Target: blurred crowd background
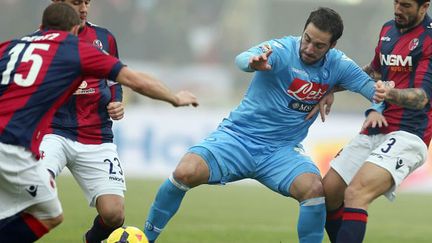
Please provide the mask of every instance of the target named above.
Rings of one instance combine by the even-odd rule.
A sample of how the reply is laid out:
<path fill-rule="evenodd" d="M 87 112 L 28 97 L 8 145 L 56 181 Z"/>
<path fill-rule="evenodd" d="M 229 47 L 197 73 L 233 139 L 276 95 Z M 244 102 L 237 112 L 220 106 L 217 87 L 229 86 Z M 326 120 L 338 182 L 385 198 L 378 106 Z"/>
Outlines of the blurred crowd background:
<path fill-rule="evenodd" d="M 337 46 L 362 67 L 372 59 L 379 31 L 384 22 L 393 18 L 393 1 L 387 0 L 91 0 L 89 19 L 93 23 L 108 28 L 117 38 L 121 59 L 130 66 L 149 72 L 159 77 L 174 89 L 187 88 L 197 93 L 204 107 L 232 107 L 238 103 L 249 83 L 251 75 L 237 70 L 234 64 L 234 59 L 237 54 L 263 41 L 288 35 L 301 35 L 305 21 L 310 12 L 320 6 L 332 7 L 341 14 L 345 25 L 345 31 Z M 0 0 L 0 41 L 32 32 L 39 26 L 42 11 L 50 1 L 46 0 Z M 345 92 L 337 95 L 334 110 L 341 112 L 361 112 L 369 104 L 361 97 Z M 126 90 L 126 104 L 155 105 L 155 102 L 137 96 Z"/>

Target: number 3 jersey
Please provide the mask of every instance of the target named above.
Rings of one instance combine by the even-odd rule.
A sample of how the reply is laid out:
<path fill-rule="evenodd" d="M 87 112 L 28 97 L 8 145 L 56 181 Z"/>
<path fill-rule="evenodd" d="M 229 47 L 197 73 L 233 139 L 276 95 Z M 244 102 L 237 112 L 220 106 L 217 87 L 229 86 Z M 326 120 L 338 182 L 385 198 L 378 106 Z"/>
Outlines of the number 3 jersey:
<path fill-rule="evenodd" d="M 78 88 L 71 97 L 56 113 L 48 133 L 53 133 L 84 144 L 94 144 L 109 143 L 113 141 L 112 122 L 107 111 L 107 106 L 110 101 L 122 101 L 122 90 L 120 84 L 110 81 L 87 76 L 82 81 Z M 87 22 L 85 26 L 79 31 L 78 38 L 81 40 L 89 43 L 113 56 L 118 58 L 117 45 L 114 37 L 109 31 L 105 29 Z"/>
<path fill-rule="evenodd" d="M 400 33 L 399 29 L 395 25 L 395 21 L 392 20 L 383 25 L 381 30 L 378 44 L 375 50 L 375 55 L 371 65 L 374 70 L 381 73 L 383 80 L 393 80 L 395 83 L 395 88 L 401 89 L 412 88 L 422 88 L 430 99 L 432 95 L 432 20 L 426 15 L 425 19 L 416 27 L 404 33 Z M 400 130 L 412 133 L 420 137 L 428 145 L 431 139 L 432 133 L 432 117 L 431 104 L 430 100 L 423 110 L 417 110 L 405 108 L 385 102 L 385 108 L 383 114 L 388 122 L 389 126 L 375 129 L 369 129 L 365 134 L 388 133 Z"/>
<path fill-rule="evenodd" d="M 74 93 L 83 80 L 83 76 L 90 76 L 100 78 L 108 78 L 114 81 L 123 66 L 118 59 L 107 55 L 89 44 L 81 41 L 75 36 L 63 31 L 39 31 L 25 37 L 0 44 L 0 138 L 0 142 L 24 147 L 32 151 L 37 158 L 39 154 L 39 145 L 45 130 L 51 122 L 55 111 Z"/>

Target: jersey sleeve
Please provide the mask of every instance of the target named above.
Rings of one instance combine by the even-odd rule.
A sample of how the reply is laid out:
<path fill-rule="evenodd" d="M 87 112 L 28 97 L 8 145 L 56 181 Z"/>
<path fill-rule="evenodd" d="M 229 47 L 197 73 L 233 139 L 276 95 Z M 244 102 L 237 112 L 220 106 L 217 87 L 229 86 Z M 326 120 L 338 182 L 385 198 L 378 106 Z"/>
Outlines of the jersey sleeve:
<path fill-rule="evenodd" d="M 414 86 L 416 88 L 421 88 L 425 91 L 428 96 L 429 100 L 432 96 L 432 39 L 429 35 L 425 40 L 423 44 L 423 55 L 419 62 L 415 71 Z"/>
<path fill-rule="evenodd" d="M 119 101 L 120 103 L 123 99 L 123 96 L 122 85 L 117 82 L 109 80 L 109 84 L 111 95 L 111 102 L 115 101 Z M 110 55 L 115 57 L 118 58 L 119 58 L 119 56 L 117 44 L 115 37 L 111 34 L 108 37 L 109 47 L 109 51 Z"/>
<path fill-rule="evenodd" d="M 95 77 L 101 79 L 105 79 L 116 80 L 117 77 L 121 69 L 124 65 L 116 58 L 109 55 L 99 50 L 93 46 L 87 43 L 80 41 L 79 44 L 79 52 L 81 67 L 81 69 L 83 76 L 90 76 Z"/>
<path fill-rule="evenodd" d="M 277 44 L 276 40 L 269 40 L 271 41 L 266 41 L 259 44 L 241 53 L 236 57 L 235 62 L 236 66 L 243 71 L 247 72 L 251 72 L 256 71 L 249 67 L 249 62 L 250 58 L 254 56 L 258 56 L 264 53 L 265 51 L 264 45 L 268 45 L 272 47 L 273 53 L 269 56 L 268 63 L 272 68 L 272 69 L 276 68 L 273 66 L 276 64 L 277 56 L 278 56 L 277 51 L 275 53 L 275 48 Z"/>
<path fill-rule="evenodd" d="M 368 75 L 352 60 L 345 55 L 342 55 L 338 66 L 340 70 L 342 70 L 341 74 L 339 78 L 339 82 L 337 84 L 348 90 L 354 92 L 359 93 L 369 100 L 372 100 L 375 92 L 375 81 Z"/>

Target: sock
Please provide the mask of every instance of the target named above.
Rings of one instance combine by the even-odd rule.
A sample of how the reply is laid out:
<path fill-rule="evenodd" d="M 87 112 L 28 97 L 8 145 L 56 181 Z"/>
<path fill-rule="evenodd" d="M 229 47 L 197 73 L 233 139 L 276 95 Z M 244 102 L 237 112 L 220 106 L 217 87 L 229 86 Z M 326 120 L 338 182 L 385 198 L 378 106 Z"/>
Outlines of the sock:
<path fill-rule="evenodd" d="M 328 211 L 326 221 L 325 228 L 329 237 L 330 241 L 330 242 L 335 243 L 337 238 L 338 231 L 339 231 L 342 221 L 342 217 L 344 209 L 344 205 L 343 204 L 337 209 L 332 211 Z"/>
<path fill-rule="evenodd" d="M 368 214 L 366 210 L 355 208 L 345 208 L 343 213 L 342 220 L 343 220 L 337 237 L 337 242 L 343 243 L 345 242 L 356 243 L 360 243 L 363 241 L 365 234 Z"/>
<path fill-rule="evenodd" d="M 86 240 L 86 243 L 99 243 L 107 238 L 116 228 L 120 227 L 121 226 L 111 227 L 106 225 L 100 215 L 97 215 L 94 220 L 94 222 L 92 228 L 86 232 L 85 236 Z"/>
<path fill-rule="evenodd" d="M 151 207 L 144 227 L 144 231 L 146 236 L 150 242 L 154 242 L 168 222 L 177 211 L 186 192 L 190 188 L 176 181 L 172 176 L 164 182 L 161 186 Z"/>
<path fill-rule="evenodd" d="M 325 202 L 324 197 L 318 197 L 314 198 L 308 199 L 300 203 L 300 209 L 298 222 L 297 226 L 299 241 L 301 243 L 311 243 L 322 242 L 324 235 L 324 228 L 326 216 Z"/>
<path fill-rule="evenodd" d="M 40 238 L 44 235 L 49 231 L 39 220 L 30 214 L 26 213 L 20 213 L 1 220 L 0 223 L 0 242 L 18 242 L 22 243 L 33 242 Z"/>

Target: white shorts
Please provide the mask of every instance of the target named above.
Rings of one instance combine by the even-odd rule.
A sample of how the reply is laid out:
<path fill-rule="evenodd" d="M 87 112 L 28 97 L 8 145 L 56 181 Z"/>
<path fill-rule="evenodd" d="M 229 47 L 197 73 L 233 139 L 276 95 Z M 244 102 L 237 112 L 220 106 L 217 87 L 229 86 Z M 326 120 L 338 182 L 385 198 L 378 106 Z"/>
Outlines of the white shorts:
<path fill-rule="evenodd" d="M 392 176 L 395 184 L 389 191 L 384 194 L 391 202 L 395 197 L 395 190 L 409 174 L 419 167 L 424 164 L 427 156 L 427 147 L 423 141 L 417 136 L 407 132 L 401 131 L 396 131 L 388 134 L 368 135 L 359 134 L 347 145 L 343 149 L 331 162 L 331 166 L 343 179 L 348 185 L 361 166 L 367 161 L 377 165 L 387 170 Z"/>
<path fill-rule="evenodd" d="M 106 143 L 95 145 L 84 144 L 53 134 L 49 134 L 44 136 L 43 140 L 40 146 L 41 156 L 41 160 L 46 168 L 53 172 L 57 177 L 66 165 L 84 192 L 90 206 L 95 207 L 96 199 L 101 195 L 113 194 L 124 197 L 124 191 L 126 190 L 125 179 L 117 151 L 116 145 L 112 143 Z"/>
<path fill-rule="evenodd" d="M 57 192 L 55 183 L 42 163 L 34 158 L 31 152 L 22 147 L 0 143 L 0 219 L 4 219 L 32 206 L 37 206 L 39 204 L 49 204 L 49 209 L 48 218 L 58 216 L 63 212 L 57 196 Z M 47 212 L 39 212 L 35 211 L 36 214 L 46 215 Z M 35 216 L 39 218 L 38 215 L 33 215 Z"/>

